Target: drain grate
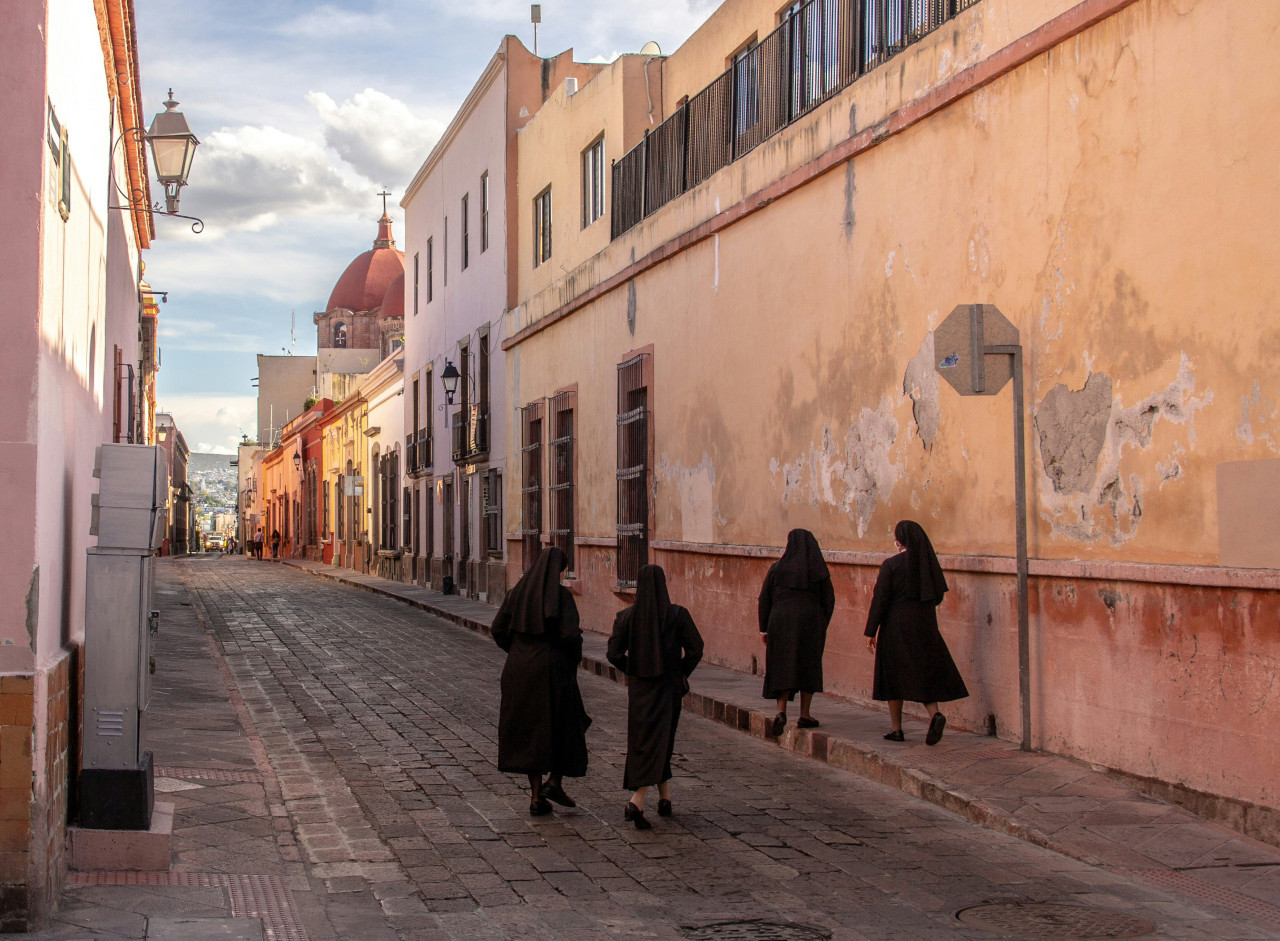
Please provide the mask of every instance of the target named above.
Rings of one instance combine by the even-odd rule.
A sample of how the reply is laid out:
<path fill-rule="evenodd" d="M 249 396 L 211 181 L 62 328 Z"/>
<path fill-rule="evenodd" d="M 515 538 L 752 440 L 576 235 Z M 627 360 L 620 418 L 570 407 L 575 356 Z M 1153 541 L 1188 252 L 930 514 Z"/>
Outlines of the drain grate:
<path fill-rule="evenodd" d="M 957 913 L 957 918 L 967 925 L 1000 935 L 1025 939 L 1054 939 L 1058 941 L 1074 941 L 1078 939 L 1118 939 L 1143 937 L 1157 930 L 1156 924 L 1126 913 L 1082 906 L 1045 902 L 996 901 L 968 908 Z"/>
<path fill-rule="evenodd" d="M 1152 883 L 1174 890 L 1183 895 L 1227 909 L 1234 912 L 1255 918 L 1274 927 L 1280 927 L 1280 907 L 1273 904 L 1179 871 L 1165 870 L 1136 870 L 1132 873 Z"/>
<path fill-rule="evenodd" d="M 831 936 L 830 932 L 810 926 L 792 923 L 782 923 L 759 920 L 736 920 L 695 926 L 681 926 L 680 931 L 690 941 L 827 941 Z"/>
<path fill-rule="evenodd" d="M 227 782 L 262 783 L 262 776 L 258 772 L 172 767 L 155 767 L 154 776 L 191 780 L 199 780 Z"/>
<path fill-rule="evenodd" d="M 261 918 L 266 941 L 308 941 L 296 909 L 291 892 L 277 876 L 233 875 L 217 873 L 106 871 L 68 873 L 67 885 L 118 886 L 134 886 L 223 888 L 227 890 L 231 905 L 231 916 Z"/>

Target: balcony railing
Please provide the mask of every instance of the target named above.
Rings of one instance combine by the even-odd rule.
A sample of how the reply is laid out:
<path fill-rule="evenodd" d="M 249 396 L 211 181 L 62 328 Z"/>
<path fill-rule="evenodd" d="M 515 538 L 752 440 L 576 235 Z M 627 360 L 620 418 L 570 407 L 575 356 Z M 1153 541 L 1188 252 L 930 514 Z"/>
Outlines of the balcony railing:
<path fill-rule="evenodd" d="M 730 68 L 681 107 L 612 166 L 611 237 L 617 238 L 666 204 L 800 118 L 865 74 L 979 0 L 810 0 L 758 44 L 738 57 Z"/>
<path fill-rule="evenodd" d="M 407 468 L 410 475 L 418 475 L 431 469 L 432 465 L 433 439 L 426 429 L 419 429 L 416 434 L 406 436 L 405 452 L 407 456 Z"/>
<path fill-rule="evenodd" d="M 452 416 L 452 458 L 455 464 L 470 463 L 487 457 L 489 448 L 487 407 L 482 412 L 482 406 L 473 404 L 465 406 Z"/>

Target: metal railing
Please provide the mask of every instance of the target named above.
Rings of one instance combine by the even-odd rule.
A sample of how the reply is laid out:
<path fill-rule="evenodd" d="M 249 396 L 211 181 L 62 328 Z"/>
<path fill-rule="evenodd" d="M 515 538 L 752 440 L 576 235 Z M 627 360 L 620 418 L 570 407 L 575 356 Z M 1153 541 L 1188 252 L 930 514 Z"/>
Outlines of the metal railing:
<path fill-rule="evenodd" d="M 480 405 L 472 404 L 464 407 L 452 416 L 452 458 L 455 463 L 468 463 L 487 455 L 489 447 L 488 438 L 488 418 L 487 411 L 482 411 Z"/>
<path fill-rule="evenodd" d="M 414 434 L 407 435 L 405 441 L 407 472 L 411 474 L 417 474 L 430 469 L 432 465 L 432 437 L 426 429 L 420 429 Z"/>
<path fill-rule="evenodd" d="M 758 44 L 737 57 L 731 67 L 677 110 L 612 166 L 611 238 L 619 237 L 655 211 L 740 157 L 856 80 L 979 0 L 810 0 Z"/>

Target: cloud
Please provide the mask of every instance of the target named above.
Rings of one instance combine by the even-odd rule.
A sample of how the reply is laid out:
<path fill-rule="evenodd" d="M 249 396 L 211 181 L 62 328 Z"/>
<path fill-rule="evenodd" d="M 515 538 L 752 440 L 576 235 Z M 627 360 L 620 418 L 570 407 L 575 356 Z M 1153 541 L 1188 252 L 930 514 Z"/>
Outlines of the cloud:
<path fill-rule="evenodd" d="M 384 14 L 345 10 L 330 4 L 322 5 L 278 26 L 276 31 L 292 38 L 325 39 L 349 39 L 354 36 L 375 36 L 385 35 L 394 28 Z"/>
<path fill-rule="evenodd" d="M 226 453 L 235 451 L 243 433 L 255 438 L 257 409 L 256 399 L 250 396 L 212 395 L 167 395 L 158 404 L 158 410 L 172 415 L 185 440 L 198 442 L 194 450 L 205 453 Z"/>
<path fill-rule="evenodd" d="M 402 102 L 372 88 L 367 88 L 339 104 L 325 92 L 310 91 L 306 98 L 316 109 L 325 126 L 324 137 L 326 144 L 361 175 L 375 183 L 404 186 L 443 133 L 445 121 L 418 117 Z"/>
<path fill-rule="evenodd" d="M 200 174 L 197 201 L 203 214 L 208 227 L 205 237 L 218 237 L 234 230 L 255 232 L 280 223 L 280 216 L 304 217 L 336 212 L 353 212 L 368 201 L 367 195 L 340 172 L 321 143 L 268 126 L 246 126 L 209 133 L 199 152 Z"/>

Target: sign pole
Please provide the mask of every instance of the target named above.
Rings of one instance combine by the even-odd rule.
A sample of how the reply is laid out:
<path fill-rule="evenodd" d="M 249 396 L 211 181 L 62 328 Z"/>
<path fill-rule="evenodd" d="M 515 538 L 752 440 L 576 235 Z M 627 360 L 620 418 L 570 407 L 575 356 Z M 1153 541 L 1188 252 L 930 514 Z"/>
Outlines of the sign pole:
<path fill-rule="evenodd" d="M 992 304 L 961 304 L 934 331 L 937 372 L 962 396 L 998 394 L 1006 382 L 1013 381 L 1016 556 L 1017 576 L 1019 696 L 1021 729 L 1020 743 L 1023 750 L 1031 749 L 1031 692 L 1030 685 L 1028 536 L 1025 476 L 1025 450 L 1023 350 L 1017 328 Z"/>
<path fill-rule="evenodd" d="M 1025 474 L 1025 451 L 1023 361 L 1021 344 L 984 347 L 984 353 L 1011 354 L 1013 377 L 1015 498 L 1016 530 L 1018 628 L 1019 690 L 1021 717 L 1021 749 L 1031 750 L 1030 663 L 1029 638 L 1029 576 Z"/>

